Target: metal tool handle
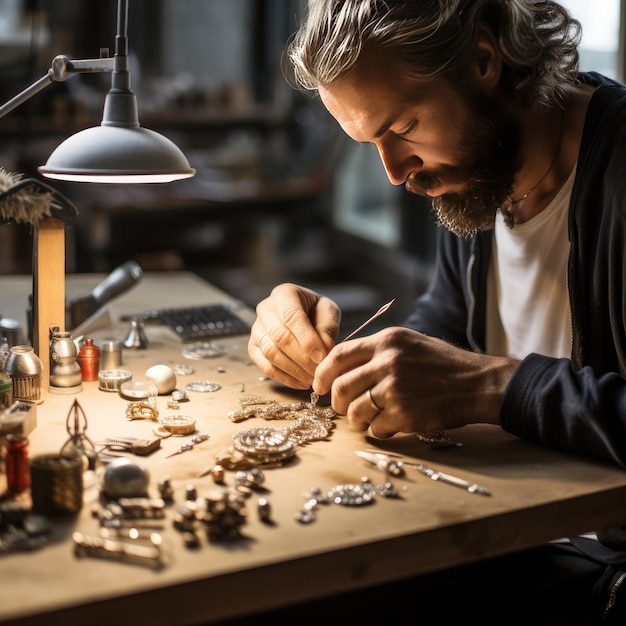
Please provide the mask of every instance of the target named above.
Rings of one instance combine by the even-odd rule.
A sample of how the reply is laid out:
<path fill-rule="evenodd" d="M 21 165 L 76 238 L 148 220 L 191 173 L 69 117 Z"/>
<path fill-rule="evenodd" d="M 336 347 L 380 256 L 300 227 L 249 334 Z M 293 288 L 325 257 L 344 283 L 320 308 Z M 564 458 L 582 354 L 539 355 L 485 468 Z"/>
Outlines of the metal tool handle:
<path fill-rule="evenodd" d="M 75 545 L 75 549 L 77 556 L 88 556 L 113 559 L 131 563 L 143 564 L 155 568 L 159 568 L 163 565 L 161 551 L 159 547 L 154 545 L 145 546 L 134 543 L 115 540 L 99 537 L 95 537 L 87 536 L 75 530 L 72 536 Z"/>
<path fill-rule="evenodd" d="M 477 493 L 483 495 L 491 495 L 487 489 L 476 483 L 442 472 L 434 470 L 422 464 L 416 464 L 416 466 L 420 471 L 431 479 L 462 488 L 471 493 Z"/>
<path fill-rule="evenodd" d="M 139 281 L 143 273 L 142 269 L 135 261 L 129 260 L 116 268 L 100 283 L 93 289 L 92 295 L 98 306 L 108 302 L 117 296 L 122 294 Z"/>
<path fill-rule="evenodd" d="M 128 290 L 140 280 L 143 274 L 143 270 L 135 261 L 129 260 L 116 268 L 86 296 L 75 298 L 69 302 L 69 311 L 72 328 L 76 328 L 92 315 L 101 307 Z"/>

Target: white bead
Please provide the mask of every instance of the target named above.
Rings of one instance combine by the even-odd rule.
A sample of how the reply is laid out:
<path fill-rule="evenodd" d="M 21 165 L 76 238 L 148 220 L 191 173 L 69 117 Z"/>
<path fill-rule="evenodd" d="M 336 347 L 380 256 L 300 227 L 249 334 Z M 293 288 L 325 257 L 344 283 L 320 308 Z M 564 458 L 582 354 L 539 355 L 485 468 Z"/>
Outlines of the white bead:
<path fill-rule="evenodd" d="M 166 365 L 161 364 L 150 367 L 146 372 L 146 376 L 147 380 L 153 383 L 157 388 L 159 395 L 165 395 L 171 393 L 176 387 L 176 375 L 173 369 Z"/>

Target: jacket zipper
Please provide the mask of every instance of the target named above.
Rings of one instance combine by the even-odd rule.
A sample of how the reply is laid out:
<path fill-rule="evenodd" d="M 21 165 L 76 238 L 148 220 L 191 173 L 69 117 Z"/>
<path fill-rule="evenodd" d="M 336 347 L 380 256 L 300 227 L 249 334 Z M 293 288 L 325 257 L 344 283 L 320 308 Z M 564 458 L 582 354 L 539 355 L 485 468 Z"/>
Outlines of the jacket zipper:
<path fill-rule="evenodd" d="M 606 620 L 608 614 L 614 605 L 616 600 L 617 593 L 621 585 L 626 577 L 626 572 L 620 573 L 620 575 L 612 586 L 609 593 L 609 597 L 604 609 L 604 619 Z"/>
<path fill-rule="evenodd" d="M 466 270 L 466 282 L 468 290 L 469 302 L 467 323 L 466 330 L 466 334 L 469 344 L 473 351 L 480 353 L 482 350 L 478 345 L 473 334 L 473 327 L 475 311 L 476 299 L 474 288 L 473 274 L 476 257 L 475 251 L 471 253 Z"/>

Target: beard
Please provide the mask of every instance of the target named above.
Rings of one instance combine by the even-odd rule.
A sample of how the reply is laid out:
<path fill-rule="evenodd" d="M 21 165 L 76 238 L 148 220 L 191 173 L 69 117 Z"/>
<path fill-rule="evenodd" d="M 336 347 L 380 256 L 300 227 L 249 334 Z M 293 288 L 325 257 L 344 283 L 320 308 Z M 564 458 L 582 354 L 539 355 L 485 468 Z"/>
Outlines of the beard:
<path fill-rule="evenodd" d="M 462 183 L 466 186 L 462 192 L 449 193 L 432 199 L 432 206 L 439 223 L 458 236 L 467 237 L 482 231 L 493 229 L 498 208 L 508 205 L 513 187 L 519 151 L 520 128 L 517 122 L 498 111 L 496 101 L 477 96 L 465 95 L 471 113 L 462 129 L 463 146 L 458 157 L 458 165 L 446 167 L 435 173 L 420 171 L 412 173 L 407 180 L 406 188 L 409 192 L 424 195 L 427 191 L 445 183 Z"/>

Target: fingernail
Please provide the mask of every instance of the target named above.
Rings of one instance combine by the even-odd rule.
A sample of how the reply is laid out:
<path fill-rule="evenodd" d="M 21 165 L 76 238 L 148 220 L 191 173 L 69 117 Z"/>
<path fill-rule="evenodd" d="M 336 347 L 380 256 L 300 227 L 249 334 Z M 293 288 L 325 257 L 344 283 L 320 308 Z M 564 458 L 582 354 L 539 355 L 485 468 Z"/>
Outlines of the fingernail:
<path fill-rule="evenodd" d="M 325 356 L 323 352 L 318 350 L 314 350 L 311 354 L 311 357 L 313 361 L 317 364 L 318 364 L 323 360 Z"/>

